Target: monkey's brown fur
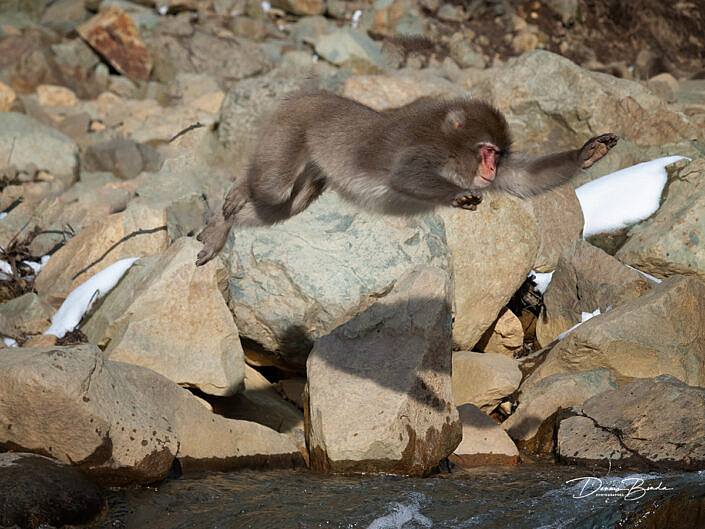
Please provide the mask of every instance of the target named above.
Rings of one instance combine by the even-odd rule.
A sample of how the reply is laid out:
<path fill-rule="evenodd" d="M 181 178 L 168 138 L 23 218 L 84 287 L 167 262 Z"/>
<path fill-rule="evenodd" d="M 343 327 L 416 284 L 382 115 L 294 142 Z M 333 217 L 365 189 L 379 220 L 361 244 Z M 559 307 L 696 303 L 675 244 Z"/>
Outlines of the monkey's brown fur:
<path fill-rule="evenodd" d="M 330 93 L 318 92 L 296 95 L 283 102 L 261 133 L 245 174 L 234 182 L 226 197 L 222 210 L 213 217 L 197 238 L 205 244 L 195 264 L 203 265 L 214 257 L 223 246 L 232 227 L 270 225 L 284 220 L 304 210 L 327 188 L 334 189 L 343 197 L 366 210 L 395 215 L 411 215 L 426 212 L 439 205 L 475 209 L 482 199 L 481 189 L 490 186 L 521 197 L 532 195 L 561 184 L 602 157 L 618 141 L 615 135 L 607 134 L 591 139 L 580 149 L 538 157 L 509 153 L 510 135 L 505 118 L 498 110 L 480 101 L 464 99 L 450 101 L 422 98 L 400 108 L 379 112 L 356 102 Z"/>

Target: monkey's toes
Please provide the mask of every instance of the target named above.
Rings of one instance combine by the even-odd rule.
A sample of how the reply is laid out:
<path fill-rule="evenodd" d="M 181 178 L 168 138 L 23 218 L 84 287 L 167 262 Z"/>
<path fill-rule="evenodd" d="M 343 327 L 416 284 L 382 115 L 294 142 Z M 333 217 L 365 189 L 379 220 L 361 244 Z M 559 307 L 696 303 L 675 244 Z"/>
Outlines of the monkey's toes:
<path fill-rule="evenodd" d="M 590 139 L 582 148 L 581 157 L 583 159 L 582 168 L 588 168 L 607 154 L 607 152 L 617 144 L 619 137 L 612 133 L 608 133 Z"/>
<path fill-rule="evenodd" d="M 209 251 L 206 247 L 197 254 L 196 266 L 201 266 L 205 264 L 211 260 L 218 252 Z"/>
<path fill-rule="evenodd" d="M 481 192 L 472 190 L 464 191 L 454 198 L 451 204 L 454 207 L 458 207 L 464 209 L 472 210 L 476 210 L 478 204 L 482 202 L 483 197 Z"/>

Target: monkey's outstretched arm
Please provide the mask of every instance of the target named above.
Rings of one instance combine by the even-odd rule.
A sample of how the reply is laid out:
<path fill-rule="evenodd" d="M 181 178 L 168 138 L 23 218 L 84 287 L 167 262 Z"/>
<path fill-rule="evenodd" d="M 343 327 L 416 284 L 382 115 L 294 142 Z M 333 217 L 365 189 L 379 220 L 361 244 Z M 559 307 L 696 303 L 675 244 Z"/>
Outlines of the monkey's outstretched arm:
<path fill-rule="evenodd" d="M 459 207 L 472 210 L 482 201 L 482 195 L 480 191 L 463 188 L 443 177 L 438 171 L 444 165 L 436 151 L 419 147 L 405 150 L 398 159 L 390 174 L 390 187 L 398 192 L 418 200 L 440 205 Z"/>
<path fill-rule="evenodd" d="M 618 137 L 611 133 L 592 138 L 585 143 L 582 148 L 538 157 L 533 157 L 523 154 L 510 154 L 506 159 L 501 161 L 498 168 L 494 187 L 521 197 L 531 196 L 566 182 L 576 174 L 582 168 L 588 168 L 605 155 L 618 142 Z"/>

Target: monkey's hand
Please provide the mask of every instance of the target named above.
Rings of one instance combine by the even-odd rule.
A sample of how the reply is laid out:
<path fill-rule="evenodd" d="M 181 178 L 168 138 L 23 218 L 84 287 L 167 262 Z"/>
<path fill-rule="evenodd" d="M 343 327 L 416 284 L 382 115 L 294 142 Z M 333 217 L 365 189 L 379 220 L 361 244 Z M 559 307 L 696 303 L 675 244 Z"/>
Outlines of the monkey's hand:
<path fill-rule="evenodd" d="M 608 133 L 592 138 L 586 142 L 580 151 L 579 158 L 583 169 L 589 168 L 596 162 L 606 155 L 609 150 L 617 144 L 619 137 L 612 133 Z"/>
<path fill-rule="evenodd" d="M 480 190 L 464 190 L 458 194 L 450 204 L 454 207 L 470 210 L 476 210 L 478 204 L 482 203 L 483 196 Z"/>

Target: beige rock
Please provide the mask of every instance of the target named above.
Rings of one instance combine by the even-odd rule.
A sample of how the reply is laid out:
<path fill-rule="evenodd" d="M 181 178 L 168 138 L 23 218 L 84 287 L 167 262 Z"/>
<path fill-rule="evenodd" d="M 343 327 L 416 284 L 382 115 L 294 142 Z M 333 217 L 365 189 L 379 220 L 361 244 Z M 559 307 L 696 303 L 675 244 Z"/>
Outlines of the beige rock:
<path fill-rule="evenodd" d="M 10 337 L 16 339 L 25 335 L 39 334 L 49 327 L 51 317 L 54 313 L 54 309 L 34 293 L 27 293 L 4 303 L 0 305 L 0 335 Z"/>
<path fill-rule="evenodd" d="M 72 106 L 78 103 L 78 99 L 73 91 L 67 87 L 54 85 L 39 85 L 37 88 L 37 92 L 38 100 L 41 105 L 54 106 Z"/>
<path fill-rule="evenodd" d="M 614 373 L 620 385 L 637 378 L 670 374 L 688 384 L 705 386 L 705 284 L 693 277 L 673 276 L 644 294 L 586 322 L 569 333 L 548 354 L 544 362 L 524 382 L 522 389 L 534 385 L 540 380 L 554 373 L 571 373 L 607 367 Z"/>
<path fill-rule="evenodd" d="M 536 49 L 540 42 L 537 34 L 524 30 L 513 37 L 511 44 L 513 51 L 517 54 Z"/>
<path fill-rule="evenodd" d="M 512 197 L 486 194 L 483 201 L 476 211 L 468 211 L 455 208 L 442 208 L 437 211 L 445 221 L 447 242 L 453 253 L 455 285 L 455 318 L 452 338 L 460 349 L 470 350 L 495 320 L 499 312 L 525 280 L 534 263 L 539 246 L 540 237 L 535 220 L 522 202 Z"/>
<path fill-rule="evenodd" d="M 114 361 L 113 368 L 145 395 L 147 401 L 156 405 L 179 437 L 178 457 L 184 472 L 211 470 L 232 470 L 242 468 L 289 468 L 303 465 L 304 461 L 301 453 L 288 437 L 262 425 L 252 422 L 225 418 L 208 410 L 194 395 L 165 377 L 143 367 Z"/>
<path fill-rule="evenodd" d="M 115 262 L 124 258 L 158 254 L 164 251 L 167 245 L 166 215 L 164 210 L 136 206 L 94 222 L 77 235 L 73 237 L 59 250 L 52 257 L 36 278 L 35 285 L 37 292 L 53 306 L 58 307 L 72 290 L 87 279 Z"/>
<path fill-rule="evenodd" d="M 500 425 L 476 406 L 468 403 L 457 407 L 462 425 L 462 440 L 460 444 L 449 458 L 451 462 L 466 468 L 489 465 L 517 465 L 520 459 L 518 449 Z"/>
<path fill-rule="evenodd" d="M 497 320 L 483 335 L 474 349 L 486 353 L 493 353 L 506 355 L 510 357 L 521 350 L 523 346 L 524 332 L 522 324 L 519 318 L 510 310 L 505 308 L 501 311 Z"/>
<path fill-rule="evenodd" d="M 518 388 L 522 378 L 521 372 L 518 366 L 518 361 L 505 355 L 492 353 L 479 353 L 463 351 L 455 351 L 453 355 L 452 386 L 454 398 L 457 406 L 468 403 L 479 407 L 484 413 L 489 413 L 495 409 L 501 400 L 509 396 Z"/>
<path fill-rule="evenodd" d="M 533 269 L 541 273 L 551 272 L 556 268 L 560 254 L 575 240 L 581 237 L 584 221 L 583 213 L 573 186 L 568 184 L 530 198 L 525 201 L 536 219 L 541 239 L 537 257 Z"/>
<path fill-rule="evenodd" d="M 325 4 L 324 0 L 272 0 L 272 6 L 278 7 L 297 15 L 319 15 L 324 13 L 325 9 Z"/>
<path fill-rule="evenodd" d="M 56 345 L 58 339 L 55 335 L 49 334 L 39 334 L 28 339 L 23 345 L 23 347 L 31 348 L 44 347 L 50 347 Z"/>
<path fill-rule="evenodd" d="M 0 82 L 0 111 L 5 112 L 9 111 L 13 104 L 16 99 L 16 94 L 13 89 L 4 83 Z"/>
<path fill-rule="evenodd" d="M 702 243 L 705 239 L 705 217 L 700 213 L 705 206 L 705 159 L 699 158 L 682 168 L 676 170 L 670 180 L 664 202 L 659 209 L 650 219 L 632 228 L 629 233 L 629 238 L 622 248 L 616 253 L 616 257 L 622 261 L 652 275 L 661 278 L 675 274 L 694 275 L 705 281 L 705 247 Z"/>
<path fill-rule="evenodd" d="M 638 379 L 627 385 L 592 397 L 583 406 L 583 413 L 600 432 L 610 432 L 606 437 L 586 428 L 587 422 L 582 420 L 578 431 L 574 419 L 565 429 L 561 421 L 559 432 L 559 457 L 572 463 L 592 464 L 597 463 L 607 464 L 608 460 L 618 459 L 641 466 L 647 465 L 686 470 L 701 470 L 705 468 L 705 446 L 702 441 L 705 436 L 705 388 L 690 386 L 670 375 L 662 375 L 655 378 Z M 591 431 L 594 443 L 584 442 Z"/>
<path fill-rule="evenodd" d="M 95 345 L 62 347 L 6 349 L 0 357 L 0 445 L 27 452 L 43 453 L 64 462 L 71 463 L 104 485 L 119 485 L 149 483 L 165 478 L 179 446 L 179 439 L 161 412 L 115 369 Z"/>
<path fill-rule="evenodd" d="M 302 377 L 297 377 L 295 378 L 289 378 L 281 380 L 277 383 L 277 388 L 286 399 L 294 403 L 299 408 L 303 409 L 304 405 L 303 400 L 303 395 L 306 383 L 306 379 Z"/>
<path fill-rule="evenodd" d="M 558 266 L 544 295 L 545 311 L 537 321 L 536 336 L 540 346 L 546 346 L 562 333 L 581 321 L 581 312 L 593 313 L 598 308 L 604 313 L 609 307 L 614 308 L 625 302 L 641 296 L 655 284 L 636 271 L 625 266 L 619 261 L 602 250 L 583 240 L 577 240 L 565 250 L 558 262 Z"/>
<path fill-rule="evenodd" d="M 533 386 L 521 391 L 519 398 L 519 404 L 514 413 L 501 425 L 522 450 L 531 453 L 549 453 L 553 450 L 555 414 L 560 410 L 582 405 L 588 398 L 616 387 L 616 378 L 607 368 L 575 373 L 557 374 L 546 377 Z"/>
<path fill-rule="evenodd" d="M 618 437 L 607 431 L 598 427 L 591 418 L 582 416 L 574 416 L 560 421 L 557 433 L 557 452 L 561 460 L 570 464 L 589 464 L 600 463 L 618 466 L 627 462 L 636 463 L 632 459 L 632 455 L 620 442 Z"/>
<path fill-rule="evenodd" d="M 182 385 L 197 388 L 206 393 L 216 395 L 230 395 L 237 391 L 244 379 L 244 361 L 237 328 L 221 292 L 226 277 L 224 267 L 219 260 L 214 260 L 206 266 L 195 268 L 194 263 L 201 245 L 192 238 L 183 238 L 176 241 L 163 255 L 144 258 L 134 264 L 118 285 L 106 297 L 99 308 L 81 328 L 91 342 L 103 346 L 106 356 L 112 360 L 126 362 L 147 367 Z"/>
<path fill-rule="evenodd" d="M 649 89 L 650 89 L 660 97 L 671 104 L 677 100 L 676 94 L 679 88 L 679 82 L 669 73 L 662 73 L 653 77 L 646 82 Z"/>
<path fill-rule="evenodd" d="M 343 88 L 343 95 L 378 110 L 402 106 L 424 96 L 458 97 L 462 95 L 463 91 L 455 85 L 443 78 L 423 73 L 407 73 L 402 75 L 363 75 L 353 76 L 347 79 Z"/>
<path fill-rule="evenodd" d="M 450 380 L 451 358 L 450 282 L 446 273 L 436 268 L 424 267 L 401 278 L 392 291 L 354 318 L 317 341 L 308 359 L 307 436 L 312 468 L 332 472 L 387 472 L 401 474 L 427 474 L 457 447 L 461 437 L 461 427 L 453 400 Z"/>
<path fill-rule="evenodd" d="M 288 436 L 296 446 L 305 451 L 304 419 L 303 413 L 282 398 L 273 385 L 266 378 L 253 368 L 246 364 L 245 369 L 244 388 L 236 394 L 226 398 L 210 398 L 215 412 L 229 418 L 256 422 Z"/>

